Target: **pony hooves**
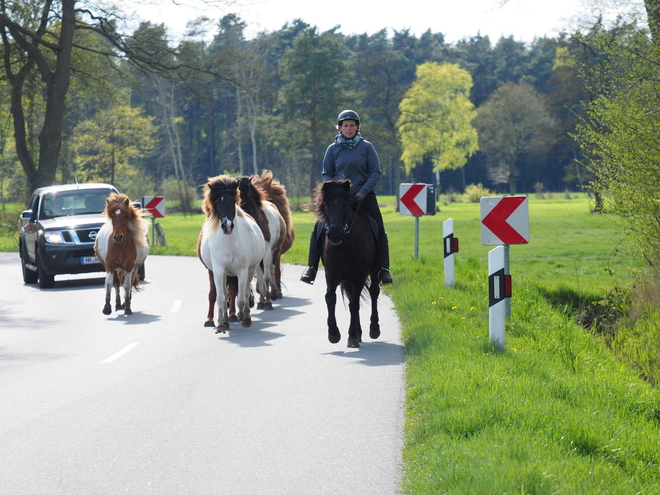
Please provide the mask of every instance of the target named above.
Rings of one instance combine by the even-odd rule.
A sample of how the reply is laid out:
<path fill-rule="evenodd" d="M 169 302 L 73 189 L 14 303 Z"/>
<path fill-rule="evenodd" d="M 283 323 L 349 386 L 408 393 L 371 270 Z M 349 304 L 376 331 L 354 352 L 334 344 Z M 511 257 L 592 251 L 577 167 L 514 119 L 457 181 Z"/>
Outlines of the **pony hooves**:
<path fill-rule="evenodd" d="M 329 333 L 328 335 L 328 339 L 330 343 L 335 344 L 339 342 L 341 338 L 341 334 L 338 332 L 337 334 L 333 334 Z"/>
<path fill-rule="evenodd" d="M 272 304 L 273 303 L 268 302 L 263 304 L 263 308 L 261 309 L 268 311 L 272 311 L 274 308 Z"/>
<path fill-rule="evenodd" d="M 242 321 L 242 327 L 247 328 L 252 326 L 252 322 L 251 318 L 247 318 Z"/>
<path fill-rule="evenodd" d="M 261 302 L 260 301 L 257 305 L 257 309 L 260 310 L 266 309 L 265 308 L 265 304 Z"/>
<path fill-rule="evenodd" d="M 105 305 L 102 311 L 104 315 L 110 315 L 112 312 L 111 306 L 109 305 Z"/>
<path fill-rule="evenodd" d="M 227 323 L 223 323 L 225 324 L 219 324 L 216 328 L 215 334 L 222 333 L 226 333 L 226 332 L 229 328 L 229 324 Z"/>
<path fill-rule="evenodd" d="M 124 315 L 132 315 L 133 313 L 131 309 L 130 308 L 127 308 L 126 310 L 125 308 Z"/>
<path fill-rule="evenodd" d="M 376 339 L 381 335 L 380 328 L 377 326 L 369 328 L 371 329 L 369 334 L 371 339 Z"/>
<path fill-rule="evenodd" d="M 215 323 L 211 320 L 206 320 L 204 323 L 204 327 L 215 327 Z"/>
<path fill-rule="evenodd" d="M 360 346 L 360 341 L 358 338 L 354 338 L 352 339 L 348 339 L 348 342 L 347 347 L 352 348 L 359 348 Z"/>
<path fill-rule="evenodd" d="M 239 320 L 237 316 L 236 315 L 232 315 L 229 317 L 229 321 L 232 322 L 238 322 Z"/>

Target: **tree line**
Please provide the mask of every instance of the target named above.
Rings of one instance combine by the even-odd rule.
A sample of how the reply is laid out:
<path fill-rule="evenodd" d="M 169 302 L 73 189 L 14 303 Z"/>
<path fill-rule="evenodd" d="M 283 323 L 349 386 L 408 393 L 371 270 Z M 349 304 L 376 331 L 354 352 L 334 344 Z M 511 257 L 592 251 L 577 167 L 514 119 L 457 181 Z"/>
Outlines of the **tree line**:
<path fill-rule="evenodd" d="M 507 36 L 495 41 L 480 34 L 449 44 L 441 33 L 429 31 L 417 37 L 407 30 L 345 36 L 336 28 L 323 32 L 299 19 L 246 40 L 246 23 L 233 13 L 212 22 L 204 18 L 189 24 L 185 38 L 173 44 L 165 26 L 146 22 L 129 31 L 121 11 L 102 11 L 86 0 L 37 1 L 0 3 L 3 67 L 0 83 L 0 110 L 4 118 L 0 131 L 0 200 L 24 200 L 34 187 L 60 182 L 109 181 L 134 198 L 155 193 L 179 199 L 182 209 L 188 210 L 208 177 L 223 173 L 250 174 L 271 168 L 293 198 L 305 198 L 320 179 L 322 154 L 335 135 L 336 115 L 345 108 L 355 109 L 362 116 L 362 135 L 376 145 L 384 172 L 377 193 L 396 194 L 400 182 L 435 183 L 443 193 L 461 192 L 472 183 L 503 193 L 576 190 L 591 187 L 603 208 L 611 194 L 622 151 L 609 143 L 615 119 L 632 125 L 657 102 L 653 26 L 658 0 L 646 0 L 648 25 L 622 20 L 609 27 L 598 21 L 583 30 L 524 43 Z M 639 108 L 625 105 L 631 97 L 640 103 Z"/>

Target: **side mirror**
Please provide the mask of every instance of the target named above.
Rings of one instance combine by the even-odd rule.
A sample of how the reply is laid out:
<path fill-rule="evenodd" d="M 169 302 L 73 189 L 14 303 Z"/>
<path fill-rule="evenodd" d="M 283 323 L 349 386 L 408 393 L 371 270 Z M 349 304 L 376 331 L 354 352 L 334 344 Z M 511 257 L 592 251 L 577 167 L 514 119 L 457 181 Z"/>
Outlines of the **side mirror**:
<path fill-rule="evenodd" d="M 21 214 L 20 216 L 21 220 L 28 221 L 34 221 L 34 214 L 32 210 L 30 209 L 28 210 L 24 210 Z"/>

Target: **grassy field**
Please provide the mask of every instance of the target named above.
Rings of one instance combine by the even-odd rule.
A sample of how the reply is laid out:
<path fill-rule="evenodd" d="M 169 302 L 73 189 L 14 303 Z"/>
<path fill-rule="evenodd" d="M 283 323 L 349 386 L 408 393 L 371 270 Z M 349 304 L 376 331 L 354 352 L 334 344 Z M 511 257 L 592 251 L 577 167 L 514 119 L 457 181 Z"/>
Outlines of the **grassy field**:
<path fill-rule="evenodd" d="M 381 198 L 384 218 L 390 239 L 394 284 L 384 289 L 393 299 L 402 325 L 407 357 L 407 389 L 403 492 L 413 494 L 464 494 L 545 493 L 620 494 L 660 492 L 660 393 L 608 348 L 606 336 L 587 331 L 576 320 L 586 309 L 611 308 L 613 299 L 637 282 L 642 266 L 632 258 L 620 229 L 609 216 L 591 214 L 588 199 L 530 199 L 530 244 L 511 246 L 510 259 L 513 290 L 504 351 L 494 349 L 488 338 L 487 252 L 493 247 L 480 245 L 479 204 L 441 202 L 438 214 L 419 218 L 419 258 L 414 257 L 415 219 L 395 212 L 395 198 Z M 154 246 L 152 254 L 195 255 L 196 240 L 203 220 L 202 215 L 169 215 L 159 221 L 168 239 L 165 247 Z M 444 287 L 442 237 L 442 221 L 452 217 L 461 248 L 456 256 L 456 285 Z M 309 213 L 294 213 L 297 243 L 285 256 L 286 263 L 306 264 L 308 238 L 315 220 Z M 6 234 L 1 247 L 11 244 Z M 630 353 L 640 352 L 638 344 Z"/>

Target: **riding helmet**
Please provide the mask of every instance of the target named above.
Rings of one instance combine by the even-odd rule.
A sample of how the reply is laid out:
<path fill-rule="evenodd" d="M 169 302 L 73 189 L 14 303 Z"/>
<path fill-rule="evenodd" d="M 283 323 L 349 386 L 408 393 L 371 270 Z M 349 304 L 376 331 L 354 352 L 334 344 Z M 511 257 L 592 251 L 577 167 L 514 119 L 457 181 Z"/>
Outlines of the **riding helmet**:
<path fill-rule="evenodd" d="M 343 111 L 338 115 L 337 121 L 337 125 L 341 127 L 341 122 L 345 120 L 355 120 L 359 129 L 360 123 L 360 119 L 359 115 L 355 111 L 348 109 Z"/>

